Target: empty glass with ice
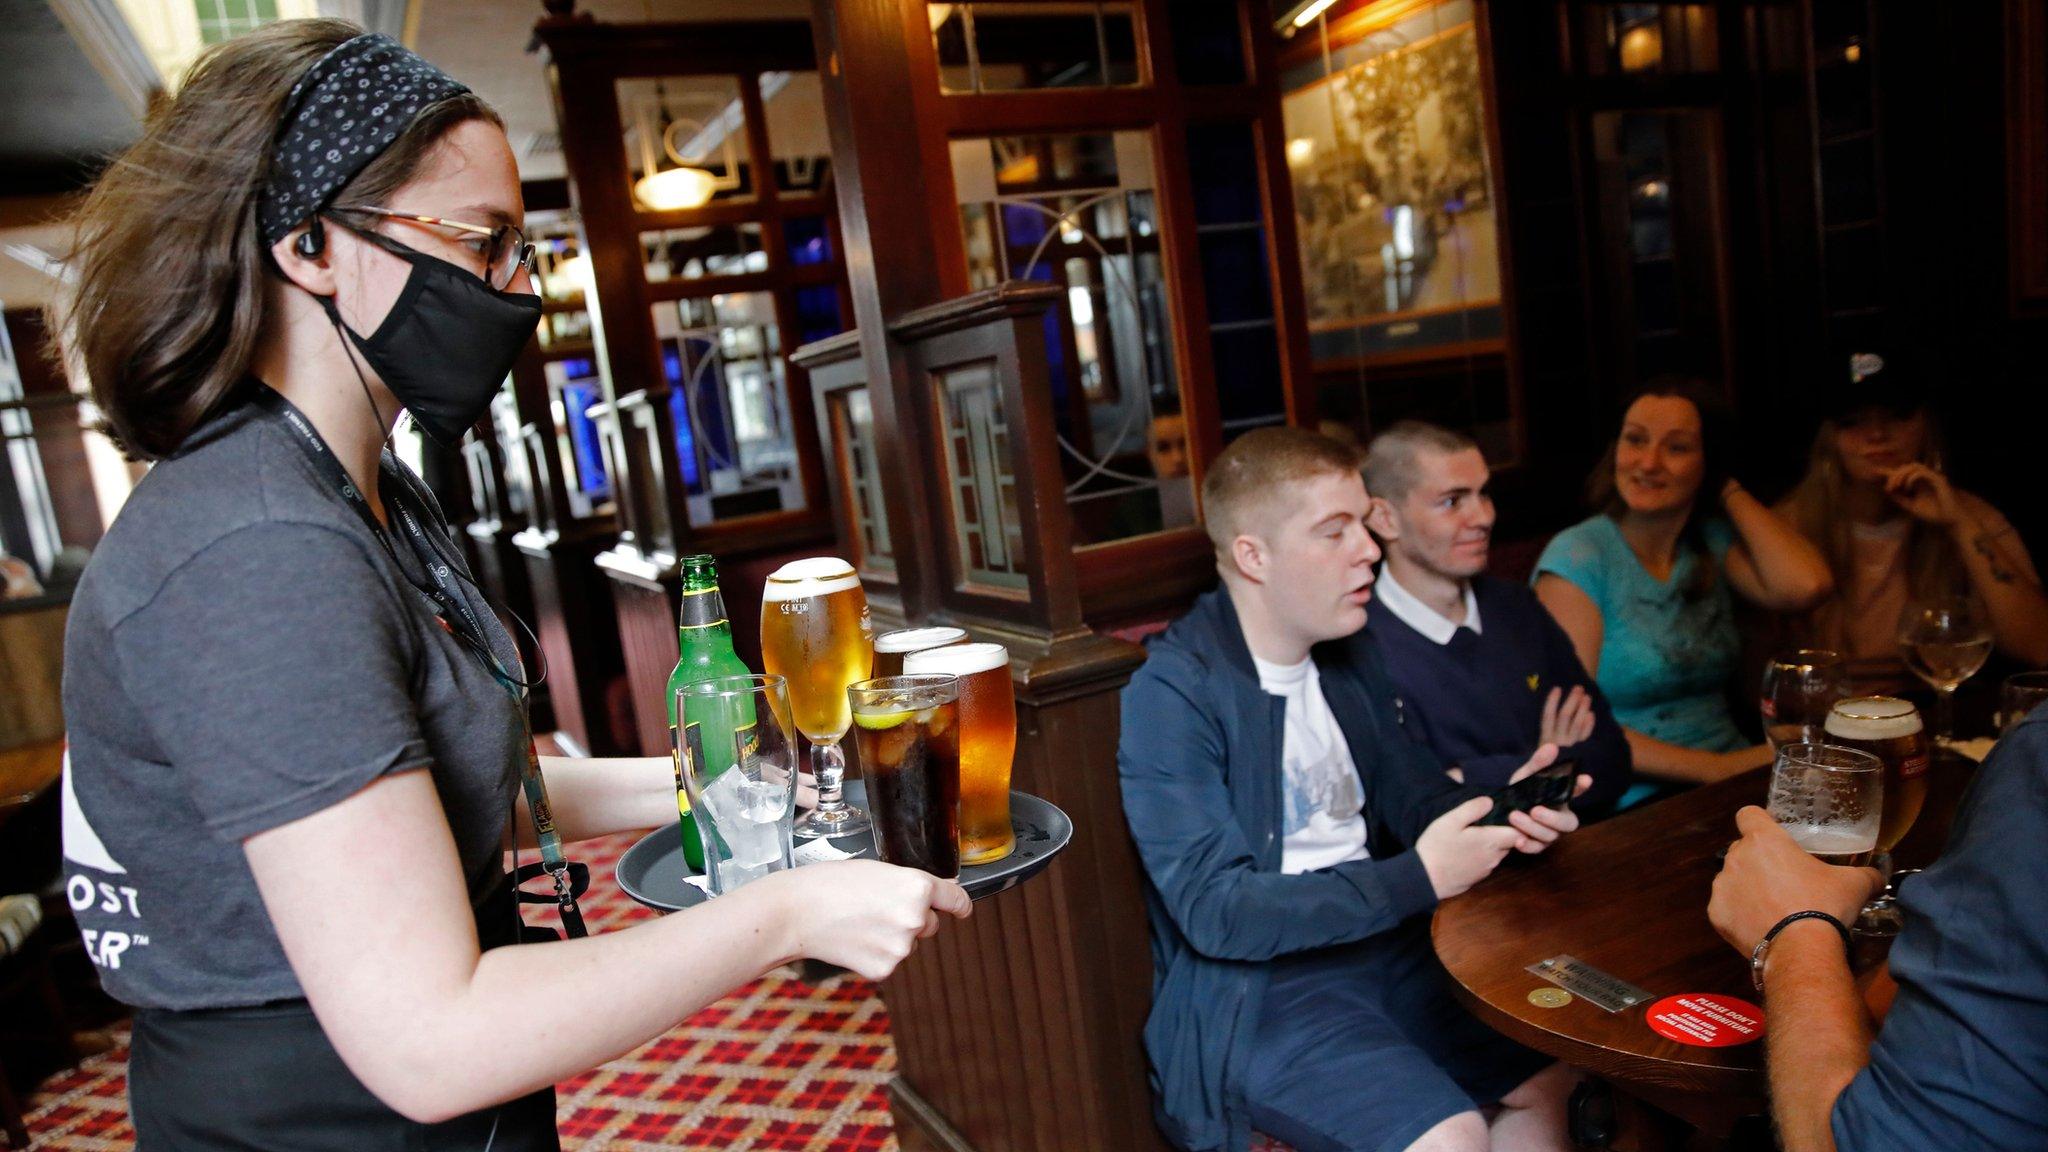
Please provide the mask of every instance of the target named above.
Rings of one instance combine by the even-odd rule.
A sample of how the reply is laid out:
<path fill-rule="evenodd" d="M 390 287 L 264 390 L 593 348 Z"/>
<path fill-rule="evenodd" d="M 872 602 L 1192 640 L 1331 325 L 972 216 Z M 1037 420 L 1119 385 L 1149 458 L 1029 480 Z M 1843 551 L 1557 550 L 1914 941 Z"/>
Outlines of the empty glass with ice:
<path fill-rule="evenodd" d="M 703 839 L 707 872 L 713 895 L 721 895 L 771 872 L 793 867 L 792 826 L 797 776 L 794 732 L 786 683 L 781 676 L 724 676 L 688 684 L 676 690 L 677 750 L 683 781 Z"/>

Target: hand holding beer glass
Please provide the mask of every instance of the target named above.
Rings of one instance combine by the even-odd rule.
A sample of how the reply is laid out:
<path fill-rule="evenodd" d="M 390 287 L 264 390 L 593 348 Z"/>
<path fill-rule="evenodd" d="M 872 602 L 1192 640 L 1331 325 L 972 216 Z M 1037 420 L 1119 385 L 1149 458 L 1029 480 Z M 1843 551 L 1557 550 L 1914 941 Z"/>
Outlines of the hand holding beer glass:
<path fill-rule="evenodd" d="M 761 642 L 766 672 L 786 678 L 796 726 L 812 744 L 812 762 L 818 790 L 818 806 L 795 823 L 794 834 L 801 839 L 850 835 L 870 828 L 867 814 L 843 801 L 844 754 L 839 745 L 852 724 L 847 688 L 869 678 L 873 660 L 872 626 L 864 593 L 855 569 L 842 559 L 820 557 L 787 563 L 768 578 L 763 597 Z"/>
<path fill-rule="evenodd" d="M 960 843 L 962 864 L 986 864 L 1008 857 L 1016 845 L 1009 810 L 1010 779 L 1016 740 L 1016 707 L 1007 649 L 998 643 L 975 643 L 918 651 L 906 657 L 904 665 L 906 675 L 948 674 L 958 679 L 960 771 Z"/>
<path fill-rule="evenodd" d="M 1845 662 L 1837 652 L 1821 649 L 1802 649 L 1777 655 L 1766 666 L 1763 677 L 1760 706 L 1765 733 L 1774 751 L 1790 743 L 1820 742 L 1826 720 L 1834 704 L 1847 695 Z"/>
<path fill-rule="evenodd" d="M 1772 776 L 1768 802 L 1768 814 L 1808 853 L 1831 865 L 1868 866 L 1876 853 L 1883 803 L 1883 767 L 1878 758 L 1866 752 L 1824 744 L 1792 743 L 1779 749 Z"/>

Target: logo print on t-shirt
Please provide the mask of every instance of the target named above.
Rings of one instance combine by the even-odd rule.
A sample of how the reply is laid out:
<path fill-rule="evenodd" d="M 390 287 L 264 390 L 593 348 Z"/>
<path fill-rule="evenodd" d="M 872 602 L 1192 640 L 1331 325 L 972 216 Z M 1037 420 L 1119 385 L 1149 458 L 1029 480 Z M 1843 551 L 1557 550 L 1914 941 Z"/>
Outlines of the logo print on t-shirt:
<path fill-rule="evenodd" d="M 1530 691 L 1534 692 L 1538 689 L 1540 682 L 1540 673 L 1531 673 L 1526 678 L 1526 683 Z"/>
<path fill-rule="evenodd" d="M 125 953 L 149 945 L 148 933 L 130 930 L 141 927 L 139 889 L 86 875 L 85 868 L 105 876 L 126 876 L 128 871 L 114 859 L 86 816 L 76 797 L 68 749 L 65 755 L 61 786 L 61 820 L 63 853 L 68 863 L 66 882 L 66 899 L 78 921 L 86 955 L 97 966 L 119 970 Z M 109 920 L 127 927 L 107 927 Z"/>

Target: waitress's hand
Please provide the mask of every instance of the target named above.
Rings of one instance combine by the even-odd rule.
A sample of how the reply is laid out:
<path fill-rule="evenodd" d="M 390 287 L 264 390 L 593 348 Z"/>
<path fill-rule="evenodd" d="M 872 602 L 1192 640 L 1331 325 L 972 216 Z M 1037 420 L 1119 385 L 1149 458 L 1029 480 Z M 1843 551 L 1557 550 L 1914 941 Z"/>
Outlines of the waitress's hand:
<path fill-rule="evenodd" d="M 923 872 L 865 859 L 814 865 L 773 874 L 755 884 L 774 883 L 783 902 L 783 917 L 798 955 L 837 965 L 872 980 L 883 980 L 911 953 L 917 941 L 937 933 L 942 913 L 963 919 L 972 913 L 972 902 L 956 881 L 939 879 Z"/>

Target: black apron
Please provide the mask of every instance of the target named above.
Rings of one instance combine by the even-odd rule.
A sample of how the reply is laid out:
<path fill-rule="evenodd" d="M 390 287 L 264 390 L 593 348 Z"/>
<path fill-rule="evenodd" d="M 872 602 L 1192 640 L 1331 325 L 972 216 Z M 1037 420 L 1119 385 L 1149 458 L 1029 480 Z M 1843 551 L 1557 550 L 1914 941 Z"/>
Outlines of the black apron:
<path fill-rule="evenodd" d="M 346 1067 L 304 999 L 248 1007 L 186 1011 L 144 1009 L 135 1016 L 129 1071 L 130 1108 L 141 1152 L 504 1152 L 560 1152 L 552 1087 L 524 1097 L 433 1125 L 408 1120 L 380 1101 Z M 479 939 L 484 950 L 519 942 L 512 886 L 508 880 L 477 911 Z M 437 1074 L 460 1079 L 467 1071 L 456 1065 Z"/>

